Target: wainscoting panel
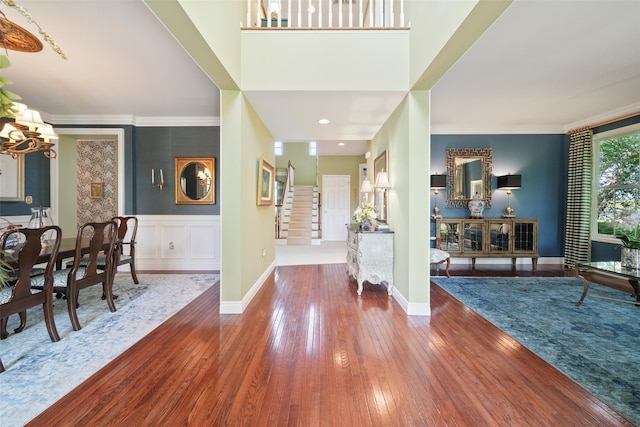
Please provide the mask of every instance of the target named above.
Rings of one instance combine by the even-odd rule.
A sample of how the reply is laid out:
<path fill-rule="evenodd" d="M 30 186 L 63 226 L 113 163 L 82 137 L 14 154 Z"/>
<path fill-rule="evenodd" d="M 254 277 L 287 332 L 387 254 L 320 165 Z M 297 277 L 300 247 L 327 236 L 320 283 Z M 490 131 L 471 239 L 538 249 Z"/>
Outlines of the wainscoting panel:
<path fill-rule="evenodd" d="M 220 217 L 216 215 L 192 215 L 188 216 L 168 215 L 138 215 L 139 223 L 137 240 L 136 267 L 139 270 L 200 271 L 220 271 Z"/>

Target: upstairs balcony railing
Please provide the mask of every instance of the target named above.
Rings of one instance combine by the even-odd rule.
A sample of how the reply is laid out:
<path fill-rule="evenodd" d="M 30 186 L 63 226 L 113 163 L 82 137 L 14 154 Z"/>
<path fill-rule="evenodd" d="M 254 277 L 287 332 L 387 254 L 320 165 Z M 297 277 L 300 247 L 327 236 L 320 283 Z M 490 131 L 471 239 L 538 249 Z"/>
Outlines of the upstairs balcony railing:
<path fill-rule="evenodd" d="M 406 28 L 411 25 L 405 23 L 404 0 L 247 0 L 247 15 L 248 29 L 362 29 L 391 28 Z"/>

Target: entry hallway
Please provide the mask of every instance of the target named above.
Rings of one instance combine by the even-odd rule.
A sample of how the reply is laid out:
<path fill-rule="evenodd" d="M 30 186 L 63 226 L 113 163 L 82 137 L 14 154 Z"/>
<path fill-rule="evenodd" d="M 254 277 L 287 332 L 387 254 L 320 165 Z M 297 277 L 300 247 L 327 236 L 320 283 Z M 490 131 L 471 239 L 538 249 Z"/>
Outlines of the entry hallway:
<path fill-rule="evenodd" d="M 366 285 L 361 298 L 356 295 L 356 285 L 346 277 L 346 263 L 278 267 L 243 315 L 219 315 L 219 284 L 213 287 L 30 423 L 34 426 L 74 425 L 129 426 L 163 425 L 216 426 L 558 426 L 616 426 L 631 425 L 588 392 L 437 287 L 432 284 L 432 317 L 408 317 L 394 300 L 381 287 Z M 541 266 L 538 275 L 566 275 L 561 267 Z M 512 275 L 508 266 L 497 266 L 491 275 Z M 471 275 L 472 271 L 453 267 L 452 274 Z M 478 268 L 474 274 L 487 274 Z"/>

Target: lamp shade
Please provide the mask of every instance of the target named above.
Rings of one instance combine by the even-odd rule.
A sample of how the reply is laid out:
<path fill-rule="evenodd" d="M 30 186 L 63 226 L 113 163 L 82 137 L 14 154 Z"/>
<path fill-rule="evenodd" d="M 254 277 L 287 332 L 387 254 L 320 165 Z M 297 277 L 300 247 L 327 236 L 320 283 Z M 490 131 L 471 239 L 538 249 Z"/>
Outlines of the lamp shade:
<path fill-rule="evenodd" d="M 447 175 L 441 175 L 435 174 L 430 176 L 430 187 L 433 189 L 441 189 L 446 188 L 447 179 Z"/>
<path fill-rule="evenodd" d="M 375 184 L 375 187 L 381 189 L 387 189 L 391 187 L 388 179 L 388 175 L 387 172 L 382 171 L 377 173 Z"/>
<path fill-rule="evenodd" d="M 360 190 L 361 193 L 371 193 L 373 190 L 373 188 L 370 181 L 366 178 L 365 178 L 362 183 Z"/>
<path fill-rule="evenodd" d="M 521 188 L 521 175 L 506 175 L 502 176 L 497 176 L 497 188 L 502 189 L 517 189 Z"/>

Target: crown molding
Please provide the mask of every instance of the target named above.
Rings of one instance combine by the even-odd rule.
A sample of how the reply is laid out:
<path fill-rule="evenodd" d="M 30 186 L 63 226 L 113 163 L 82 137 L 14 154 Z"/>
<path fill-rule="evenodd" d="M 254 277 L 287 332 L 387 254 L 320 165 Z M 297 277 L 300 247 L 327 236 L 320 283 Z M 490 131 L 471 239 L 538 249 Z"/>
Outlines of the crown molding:
<path fill-rule="evenodd" d="M 585 127 L 590 127 L 594 125 L 594 124 L 606 122 L 622 117 L 628 116 L 628 115 L 640 112 L 640 102 L 638 102 L 625 107 L 596 116 L 568 125 L 565 129 L 563 133 L 567 133 L 573 130 L 578 129 Z"/>
<path fill-rule="evenodd" d="M 555 126 L 539 126 L 535 127 L 529 126 L 519 126 L 494 128 L 490 127 L 484 128 L 470 128 L 451 126 L 446 126 L 431 125 L 431 135 L 490 135 L 511 134 L 564 134 L 565 132 L 563 127 Z"/>
<path fill-rule="evenodd" d="M 57 115 L 50 115 L 51 121 L 55 128 L 64 125 L 130 125 L 138 127 L 186 127 L 209 126 L 220 126 L 220 117 L 215 117 L 138 117 L 130 115 L 112 115 L 108 116 L 98 115 L 67 115 L 63 116 Z"/>

